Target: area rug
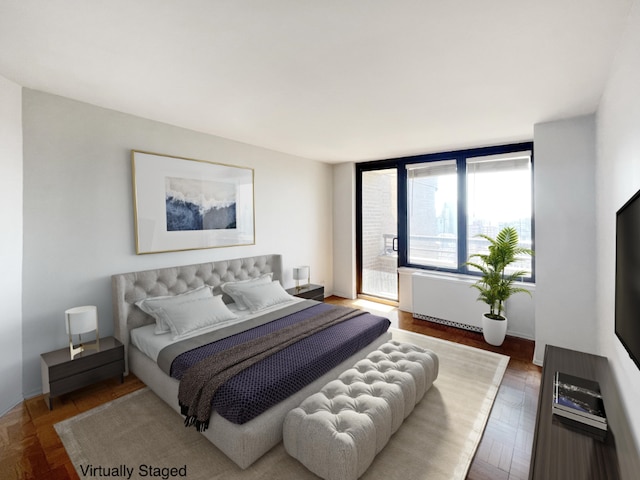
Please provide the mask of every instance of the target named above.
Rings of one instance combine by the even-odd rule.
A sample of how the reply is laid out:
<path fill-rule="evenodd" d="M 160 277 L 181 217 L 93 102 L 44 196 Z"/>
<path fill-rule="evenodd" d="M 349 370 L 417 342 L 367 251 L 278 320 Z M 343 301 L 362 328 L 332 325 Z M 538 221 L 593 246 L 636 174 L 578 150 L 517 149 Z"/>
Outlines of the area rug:
<path fill-rule="evenodd" d="M 193 429 L 184 427 L 180 416 L 146 388 L 54 425 L 80 478 L 179 478 L 211 480 L 318 479 L 296 460 L 288 456 L 280 443 L 246 470 L 242 470 Z M 367 480 L 464 479 L 480 440 L 508 362 L 509 357 L 393 328 L 393 339 L 411 343 L 437 352 L 440 360 L 439 376 L 432 387 L 361 478 Z"/>

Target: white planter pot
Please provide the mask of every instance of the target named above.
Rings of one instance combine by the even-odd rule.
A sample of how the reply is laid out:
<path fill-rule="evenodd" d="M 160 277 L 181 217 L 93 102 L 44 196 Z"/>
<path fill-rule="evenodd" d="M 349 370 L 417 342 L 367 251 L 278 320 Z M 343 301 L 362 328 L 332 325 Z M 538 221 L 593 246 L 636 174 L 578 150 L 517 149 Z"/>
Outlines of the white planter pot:
<path fill-rule="evenodd" d="M 483 336 L 486 342 L 495 346 L 501 346 L 505 338 L 507 327 L 507 321 L 506 317 L 502 320 L 497 320 L 489 318 L 483 314 L 482 321 Z"/>

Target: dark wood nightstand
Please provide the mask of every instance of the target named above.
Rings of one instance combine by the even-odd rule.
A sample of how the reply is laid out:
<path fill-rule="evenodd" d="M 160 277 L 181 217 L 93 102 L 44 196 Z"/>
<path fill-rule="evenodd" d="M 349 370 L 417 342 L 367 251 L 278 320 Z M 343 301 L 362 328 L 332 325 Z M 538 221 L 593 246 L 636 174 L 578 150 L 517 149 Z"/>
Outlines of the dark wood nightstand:
<path fill-rule="evenodd" d="M 285 290 L 291 295 L 302 298 L 310 299 L 322 302 L 324 301 L 324 286 L 312 284 L 309 284 L 300 288 L 295 287 Z"/>
<path fill-rule="evenodd" d="M 50 410 L 52 409 L 52 398 L 108 378 L 119 376 L 122 383 L 125 368 L 124 355 L 124 345 L 113 337 L 108 337 L 99 339 L 99 349 L 86 350 L 71 359 L 69 347 L 47 353 L 41 354 L 41 364 L 42 386 L 46 402 Z"/>

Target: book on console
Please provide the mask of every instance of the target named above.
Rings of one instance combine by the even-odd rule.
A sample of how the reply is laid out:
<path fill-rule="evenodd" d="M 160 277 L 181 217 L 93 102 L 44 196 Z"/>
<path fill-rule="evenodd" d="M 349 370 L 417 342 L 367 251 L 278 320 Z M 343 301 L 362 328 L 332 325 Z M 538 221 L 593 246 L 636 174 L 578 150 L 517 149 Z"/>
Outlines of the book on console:
<path fill-rule="evenodd" d="M 602 396 L 600 391 L 599 384 L 595 381 L 578 377 L 560 372 L 556 372 L 554 378 L 553 413 L 566 419 L 603 430 L 607 430 L 607 423 Z"/>

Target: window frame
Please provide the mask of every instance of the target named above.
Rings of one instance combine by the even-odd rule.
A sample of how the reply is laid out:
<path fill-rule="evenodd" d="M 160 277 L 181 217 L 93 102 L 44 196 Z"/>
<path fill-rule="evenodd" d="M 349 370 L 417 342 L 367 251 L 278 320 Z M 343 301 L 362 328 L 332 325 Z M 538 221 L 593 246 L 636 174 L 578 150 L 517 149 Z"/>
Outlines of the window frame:
<path fill-rule="evenodd" d="M 361 239 L 361 232 L 358 226 L 361 221 L 362 212 L 361 177 L 363 172 L 383 168 L 397 168 L 398 242 L 398 267 L 408 267 L 433 272 L 479 276 L 479 272 L 470 271 L 464 264 L 467 260 L 467 193 L 466 182 L 467 178 L 466 159 L 475 157 L 496 155 L 527 151 L 531 151 L 531 247 L 535 252 L 535 214 L 534 201 L 535 197 L 534 184 L 534 145 L 532 141 L 518 143 L 426 154 L 375 161 L 356 163 L 356 230 L 358 291 L 360 291 Z M 408 236 L 409 232 L 407 186 L 408 179 L 407 166 L 413 164 L 456 159 L 458 188 L 457 211 L 457 237 L 458 269 L 408 263 Z M 522 278 L 524 282 L 535 283 L 535 255 L 531 260 L 531 277 Z"/>

